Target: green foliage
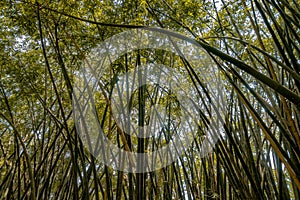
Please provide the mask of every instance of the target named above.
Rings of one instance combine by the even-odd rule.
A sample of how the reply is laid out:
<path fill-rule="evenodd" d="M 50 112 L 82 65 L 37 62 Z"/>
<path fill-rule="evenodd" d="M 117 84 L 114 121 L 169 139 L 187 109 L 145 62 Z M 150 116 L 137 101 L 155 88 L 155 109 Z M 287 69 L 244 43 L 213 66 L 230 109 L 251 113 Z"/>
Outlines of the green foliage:
<path fill-rule="evenodd" d="M 300 191 L 300 103 L 296 101 L 300 96 L 300 48 L 299 1 L 267 1 L 263 0 L 243 1 L 213 1 L 199 0 L 178 1 L 172 0 L 155 1 L 140 0 L 92 1 L 86 0 L 18 1 L 2 0 L 0 4 L 0 164 L 0 199 L 218 199 L 299 199 Z M 83 146 L 77 133 L 72 116 L 72 87 L 85 58 L 99 43 L 115 34 L 136 26 L 160 27 L 179 32 L 197 41 L 209 51 L 222 72 L 221 79 L 225 84 L 226 94 L 223 98 L 227 103 L 224 120 L 224 133 L 209 156 L 202 158 L 194 151 L 199 148 L 205 136 L 205 129 L 209 124 L 206 119 L 210 114 L 210 109 L 203 111 L 207 116 L 197 116 L 199 127 L 196 140 L 190 150 L 181 158 L 168 167 L 151 173 L 137 174 L 118 172 L 108 168 L 94 158 Z M 104 78 L 106 92 L 111 92 L 111 77 L 135 68 L 138 55 L 142 64 L 153 63 L 162 64 L 181 71 L 188 69 L 187 64 L 180 57 L 161 50 L 145 50 L 128 53 L 120 58 L 111 65 L 111 70 Z M 137 139 L 128 136 L 123 140 L 109 108 L 108 102 L 99 91 L 95 96 L 97 100 L 96 107 L 106 135 L 122 148 L 129 144 L 134 151 L 139 148 Z M 154 100 L 169 109 L 169 114 L 180 118 L 180 108 L 174 94 L 168 92 Z M 195 87 L 203 92 L 197 80 L 203 81 L 199 73 L 194 76 L 187 77 L 187 81 L 196 81 Z M 137 94 L 131 105 L 137 109 L 140 103 Z M 153 140 L 146 140 L 146 145 L 165 145 Z M 152 93 L 157 89 L 149 85 L 147 92 Z M 145 92 L 145 98 L 152 101 L 154 97 Z M 199 108 L 204 104 L 199 93 Z M 214 80 L 209 80 L 206 85 L 213 84 Z M 216 53 L 215 49 L 220 50 L 223 54 Z M 245 70 L 248 65 L 252 72 Z M 147 101 L 146 109 L 151 107 Z"/>

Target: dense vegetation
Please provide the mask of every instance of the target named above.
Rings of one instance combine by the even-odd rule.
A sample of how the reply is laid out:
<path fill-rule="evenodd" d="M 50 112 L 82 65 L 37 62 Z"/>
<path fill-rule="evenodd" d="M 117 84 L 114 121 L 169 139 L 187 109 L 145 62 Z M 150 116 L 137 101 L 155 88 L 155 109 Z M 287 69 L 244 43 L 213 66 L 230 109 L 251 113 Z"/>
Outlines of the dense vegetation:
<path fill-rule="evenodd" d="M 43 1 L 23 0 L 19 1 L 3 0 L 0 4 L 0 137 L 0 199 L 300 199 L 300 35 L 300 2 L 296 0 L 231 0 L 225 1 L 189 0 L 185 1 L 165 0 L 124 0 L 108 1 L 47 0 Z M 83 146 L 74 123 L 72 109 L 72 94 L 76 73 L 82 66 L 85 58 L 93 48 L 106 39 L 125 30 L 143 27 L 159 27 L 178 32 L 195 41 L 207 51 L 222 74 L 221 78 L 226 87 L 224 125 L 224 132 L 211 153 L 205 157 L 200 157 L 195 150 L 201 142 L 202 132 L 195 140 L 195 144 L 182 157 L 169 166 L 156 171 L 142 174 L 117 171 L 105 166 L 102 162 L 94 158 Z M 111 67 L 111 74 L 123 72 L 135 67 L 137 60 L 143 61 L 148 59 L 172 67 L 181 65 L 181 70 L 185 70 L 188 64 L 179 57 L 166 52 L 145 50 L 132 52 L 117 60 Z M 122 146 L 125 142 L 118 137 L 119 133 L 110 111 L 105 109 L 106 101 L 99 99 L 99 115 L 103 116 L 103 128 L 110 137 Z M 207 118 L 199 116 L 200 126 L 206 127 Z M 171 104 L 172 94 L 166 99 L 161 99 L 165 105 Z M 127 136 L 125 143 L 132 141 L 132 146 L 141 144 Z M 189 78 L 196 81 L 202 77 L 199 73 Z M 148 91 L 155 90 L 149 86 Z M 109 83 L 106 90 L 110 90 Z"/>

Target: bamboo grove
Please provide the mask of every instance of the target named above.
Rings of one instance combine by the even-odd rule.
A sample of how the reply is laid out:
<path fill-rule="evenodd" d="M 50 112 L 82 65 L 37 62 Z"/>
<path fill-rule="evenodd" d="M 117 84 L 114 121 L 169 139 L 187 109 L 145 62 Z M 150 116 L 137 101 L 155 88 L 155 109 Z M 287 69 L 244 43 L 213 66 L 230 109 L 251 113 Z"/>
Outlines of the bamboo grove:
<path fill-rule="evenodd" d="M 127 0 L 105 1 L 46 0 L 42 1 L 24 0 L 2 0 L 0 4 L 0 57 L 0 199 L 162 199 L 300 199 L 300 27 L 300 2 L 296 0 L 209 0 L 189 0 L 185 1 L 167 0 Z M 156 171 L 144 173 L 127 173 L 115 170 L 103 164 L 86 149 L 80 138 L 73 118 L 72 95 L 76 75 L 82 66 L 86 57 L 99 43 L 112 36 L 127 30 L 141 29 L 146 28 L 153 31 L 165 30 L 169 33 L 177 32 L 181 34 L 174 36 L 190 42 L 202 48 L 221 72 L 220 78 L 224 84 L 226 92 L 222 98 L 225 102 L 223 122 L 223 132 L 211 152 L 205 157 L 200 157 L 197 150 L 206 131 L 197 131 L 194 143 L 182 156 L 170 165 Z M 148 60 L 181 70 L 188 70 L 190 76 L 186 79 L 193 82 L 198 96 L 202 98 L 203 90 L 201 83 L 202 75 L 192 72 L 197 71 L 195 66 L 177 55 L 161 50 L 145 50 L 129 52 L 112 63 L 110 71 L 106 78 L 125 72 Z M 123 134 L 116 123 L 108 105 L 109 99 L 99 98 L 96 104 L 104 132 L 109 138 L 121 147 L 142 152 L 146 147 L 154 144 L 145 139 L 135 139 Z M 135 97 L 147 96 L 170 109 L 168 114 L 179 117 L 175 94 L 169 93 L 163 97 L 146 94 L 155 92 L 157 88 L 153 86 L 148 86 L 136 92 Z M 208 127 L 210 111 L 209 109 L 202 115 L 196 116 L 200 128 Z M 147 109 L 146 103 L 136 98 L 131 101 L 135 109 Z M 138 115 L 136 120 L 145 122 L 147 117 Z M 111 82 L 107 82 L 105 90 L 110 91 Z M 208 80 L 207 84 L 213 84 L 214 80 Z"/>

